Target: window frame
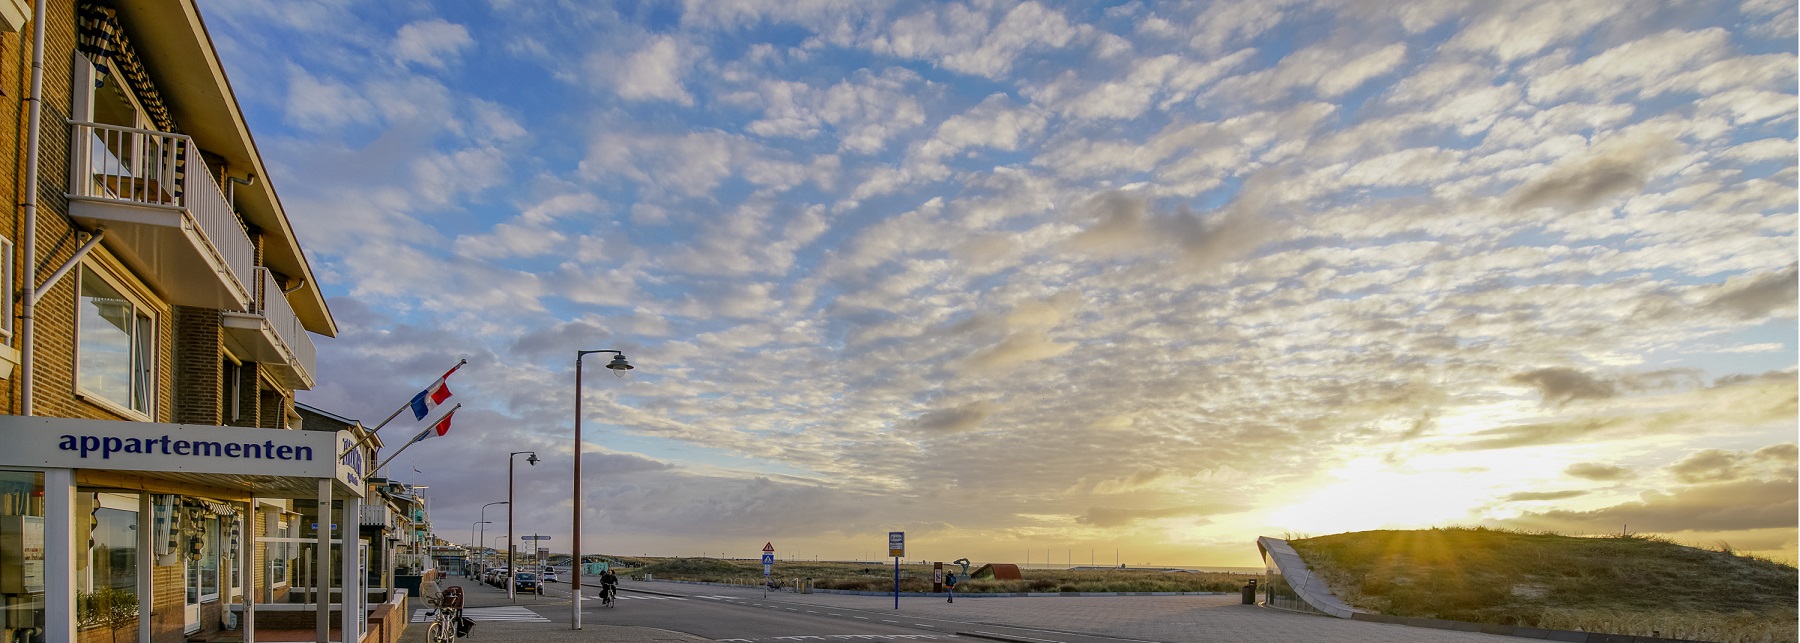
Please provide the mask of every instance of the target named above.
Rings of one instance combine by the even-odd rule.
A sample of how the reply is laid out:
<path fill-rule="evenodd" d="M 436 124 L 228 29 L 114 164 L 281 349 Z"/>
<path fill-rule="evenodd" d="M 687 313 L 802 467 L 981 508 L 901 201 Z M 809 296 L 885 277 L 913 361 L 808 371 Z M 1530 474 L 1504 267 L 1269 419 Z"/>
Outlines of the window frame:
<path fill-rule="evenodd" d="M 143 284 L 117 263 L 91 254 L 81 262 L 77 273 L 74 319 L 72 386 L 77 397 L 108 410 L 138 421 L 153 421 L 160 409 L 162 380 L 161 373 L 163 342 L 161 328 L 169 310 L 161 301 L 151 296 Z M 81 376 L 83 281 L 90 273 L 118 293 L 133 307 L 134 325 L 140 330 L 129 338 L 133 352 L 143 354 L 143 362 L 133 362 L 131 378 L 135 379 L 141 370 L 145 410 L 133 409 L 129 400 L 121 402 L 83 386 Z"/>

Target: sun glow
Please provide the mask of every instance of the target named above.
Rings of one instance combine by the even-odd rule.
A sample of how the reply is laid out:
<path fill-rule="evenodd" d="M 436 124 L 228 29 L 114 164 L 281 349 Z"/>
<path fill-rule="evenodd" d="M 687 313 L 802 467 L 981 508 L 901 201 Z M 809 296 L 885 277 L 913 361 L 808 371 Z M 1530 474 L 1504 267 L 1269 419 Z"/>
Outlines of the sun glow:
<path fill-rule="evenodd" d="M 1499 499 L 1512 491 L 1536 488 L 1542 481 L 1559 477 L 1563 458 L 1531 458 L 1514 451 L 1503 454 L 1494 452 L 1427 454 L 1401 460 L 1370 456 L 1355 459 L 1322 476 L 1323 483 L 1296 490 L 1297 500 L 1282 505 L 1267 513 L 1267 524 L 1292 531 L 1316 535 L 1387 528 L 1408 529 L 1468 523 L 1485 517 Z"/>

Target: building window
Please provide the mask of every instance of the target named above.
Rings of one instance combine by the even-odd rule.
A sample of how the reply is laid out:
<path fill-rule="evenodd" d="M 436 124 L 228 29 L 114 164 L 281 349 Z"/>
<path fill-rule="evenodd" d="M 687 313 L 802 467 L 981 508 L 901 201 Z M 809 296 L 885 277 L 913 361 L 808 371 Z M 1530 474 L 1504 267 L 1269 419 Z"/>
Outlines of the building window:
<path fill-rule="evenodd" d="M 43 594 L 45 574 L 44 547 L 44 482 L 42 473 L 17 471 L 0 471 L 0 547 L 17 554 L 15 567 L 0 575 L 0 600 L 7 609 L 7 618 L 0 620 L 0 640 L 40 640 L 42 635 L 39 629 L 45 618 Z"/>
<path fill-rule="evenodd" d="M 265 557 L 269 560 L 270 570 L 269 577 L 271 587 L 283 587 L 287 585 L 289 580 L 289 562 L 297 548 L 293 543 L 285 542 L 271 543 Z M 286 539 L 298 537 L 290 520 L 286 518 L 279 518 L 273 536 Z"/>
<path fill-rule="evenodd" d="M 242 367 L 239 362 L 227 355 L 222 364 L 224 408 L 224 413 L 227 422 L 235 422 L 241 418 L 240 406 L 241 402 L 240 392 Z"/>
<path fill-rule="evenodd" d="M 153 414 L 155 337 L 156 319 L 149 308 L 127 294 L 98 270 L 83 268 L 78 303 L 77 387 L 85 394 L 147 418 Z"/>
<path fill-rule="evenodd" d="M 138 603 L 138 497 L 134 494 L 100 493 L 82 493 L 77 496 L 77 515 L 87 518 L 78 522 L 77 545 L 85 544 L 85 555 L 77 554 L 76 561 L 78 567 L 76 576 L 78 621 L 92 627 L 112 626 L 105 615 L 109 605 L 123 605 L 135 607 Z"/>

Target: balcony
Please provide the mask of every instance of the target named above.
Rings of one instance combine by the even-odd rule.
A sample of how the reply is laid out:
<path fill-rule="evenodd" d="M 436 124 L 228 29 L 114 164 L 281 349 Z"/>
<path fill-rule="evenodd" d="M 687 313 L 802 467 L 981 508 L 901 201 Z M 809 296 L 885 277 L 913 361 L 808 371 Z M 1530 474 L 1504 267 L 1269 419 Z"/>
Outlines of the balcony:
<path fill-rule="evenodd" d="M 84 227 L 105 229 L 106 246 L 147 280 L 164 290 L 172 304 L 223 310 L 247 310 L 254 303 L 248 285 L 255 254 L 252 243 L 189 137 L 151 130 L 73 121 L 69 215 Z"/>
<path fill-rule="evenodd" d="M 398 529 L 393 520 L 396 516 L 385 502 L 378 504 L 365 504 L 360 508 L 361 516 L 360 522 L 362 526 L 378 526 L 390 529 Z"/>
<path fill-rule="evenodd" d="M 310 390 L 315 383 L 317 353 L 315 345 L 287 300 L 279 282 L 266 267 L 254 268 L 253 301 L 247 312 L 223 311 L 221 323 L 230 338 L 235 341 L 234 348 L 244 351 L 248 358 L 268 367 L 294 390 Z"/>

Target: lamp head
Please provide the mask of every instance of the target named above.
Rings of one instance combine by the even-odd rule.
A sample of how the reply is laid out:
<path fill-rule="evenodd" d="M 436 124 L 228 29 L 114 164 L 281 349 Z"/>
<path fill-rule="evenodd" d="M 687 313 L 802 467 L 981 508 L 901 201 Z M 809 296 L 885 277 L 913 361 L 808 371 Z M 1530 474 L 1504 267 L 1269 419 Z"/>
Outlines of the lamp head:
<path fill-rule="evenodd" d="M 606 367 L 611 370 L 620 371 L 632 370 L 634 367 L 629 362 L 623 353 L 618 353 L 609 363 Z"/>
<path fill-rule="evenodd" d="M 527 456 L 527 463 L 533 466 L 540 460 L 534 452 Z"/>

